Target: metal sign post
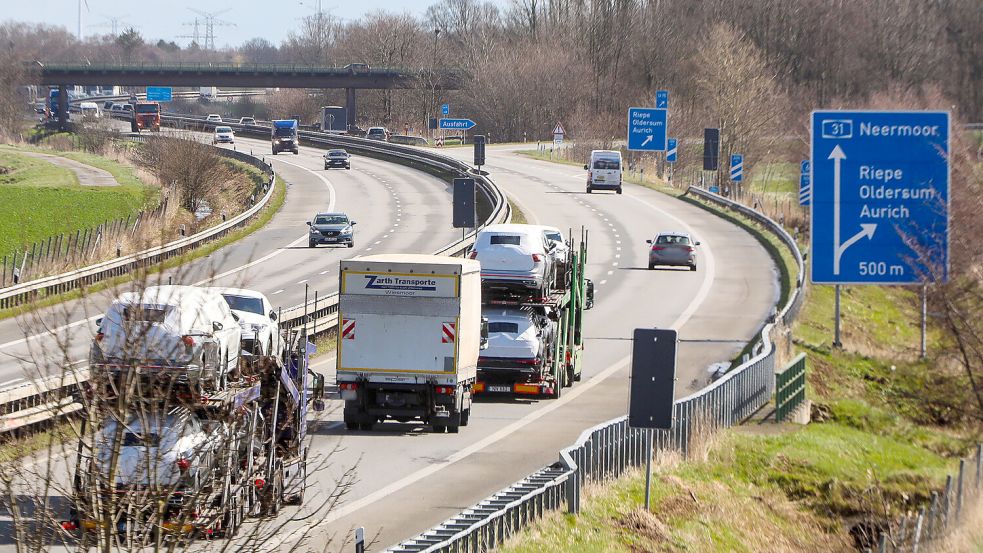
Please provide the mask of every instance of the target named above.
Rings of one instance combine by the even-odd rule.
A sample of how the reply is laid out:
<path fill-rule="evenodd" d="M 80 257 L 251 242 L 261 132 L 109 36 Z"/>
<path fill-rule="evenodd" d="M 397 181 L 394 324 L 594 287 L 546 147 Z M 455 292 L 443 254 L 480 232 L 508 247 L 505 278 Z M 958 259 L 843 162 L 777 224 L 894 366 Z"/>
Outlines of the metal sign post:
<path fill-rule="evenodd" d="M 653 429 L 672 429 L 672 418 L 678 335 L 675 330 L 655 329 L 635 329 L 633 335 L 632 358 L 628 422 L 629 426 L 635 428 L 646 428 L 647 455 L 646 464 L 646 484 L 645 505 L 647 511 L 650 506 L 651 461 L 653 438 Z"/>
<path fill-rule="evenodd" d="M 355 549 L 356 553 L 365 553 L 364 527 L 358 527 L 355 531 Z"/>

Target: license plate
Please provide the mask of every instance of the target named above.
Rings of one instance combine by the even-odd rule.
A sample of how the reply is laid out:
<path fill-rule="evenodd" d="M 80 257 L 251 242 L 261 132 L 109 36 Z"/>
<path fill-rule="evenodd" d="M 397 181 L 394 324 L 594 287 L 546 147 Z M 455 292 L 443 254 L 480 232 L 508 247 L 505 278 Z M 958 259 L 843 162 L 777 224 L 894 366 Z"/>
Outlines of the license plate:
<path fill-rule="evenodd" d="M 325 238 L 325 241 L 329 242 L 333 242 L 337 241 L 337 238 L 333 237 L 329 237 Z"/>
<path fill-rule="evenodd" d="M 510 386 L 488 386 L 488 388 L 487 388 L 489 392 L 510 392 L 512 391 Z"/>
<path fill-rule="evenodd" d="M 596 176 L 596 181 L 599 182 L 603 182 L 605 180 L 603 176 L 598 176 L 597 178 Z"/>

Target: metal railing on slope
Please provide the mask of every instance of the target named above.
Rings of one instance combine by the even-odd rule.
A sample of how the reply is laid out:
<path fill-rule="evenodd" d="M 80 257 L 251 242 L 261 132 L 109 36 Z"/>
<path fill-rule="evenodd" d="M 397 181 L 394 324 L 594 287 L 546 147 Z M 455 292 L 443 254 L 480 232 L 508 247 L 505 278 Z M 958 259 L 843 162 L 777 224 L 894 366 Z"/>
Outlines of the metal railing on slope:
<path fill-rule="evenodd" d="M 390 553 L 436 553 L 489 551 L 522 529 L 546 510 L 558 510 L 565 504 L 570 514 L 579 513 L 581 493 L 585 484 L 618 477 L 631 468 L 645 466 L 647 455 L 654 449 L 687 452 L 700 435 L 740 423 L 769 401 L 774 391 L 776 351 L 771 335 L 776 323 L 769 321 L 750 342 L 759 344 L 753 357 L 697 393 L 675 400 L 673 407 L 673 429 L 654 431 L 652 444 L 648 444 L 646 430 L 629 427 L 626 415 L 603 423 L 583 432 L 575 443 L 559 452 L 559 460 L 427 531 L 386 550 Z M 796 244 L 781 227 L 759 212 L 745 213 L 779 235 L 794 253 L 800 276 L 800 282 L 778 314 L 782 322 L 789 325 L 794 319 L 802 302 L 804 270 L 803 258 Z M 714 194 L 710 200 L 735 209 L 736 204 Z"/>
<path fill-rule="evenodd" d="M 88 370 L 84 367 L 59 375 L 21 384 L 0 390 L 0 433 L 56 419 L 81 409 L 80 398 L 88 378 Z M 326 331 L 337 325 L 338 293 L 313 298 L 299 305 L 283 309 L 279 318 L 280 326 L 288 329 L 306 325 L 314 332 Z M 473 175 L 479 184 L 479 188 L 492 206 L 483 221 L 481 226 L 508 221 L 511 216 L 510 206 L 502 193 L 487 176 Z M 438 154 L 418 155 L 419 151 L 413 151 L 413 161 L 425 162 L 457 175 L 470 174 L 470 165 Z M 464 237 L 437 250 L 434 254 L 455 256 L 462 255 L 473 242 L 477 229 Z M 363 141 L 377 153 L 386 152 L 386 144 L 373 141 Z M 264 163 L 261 159 L 239 152 L 234 155 Z M 309 139 L 316 143 L 324 143 L 316 133 L 310 133 Z M 394 153 L 389 156 L 394 160 L 402 159 L 398 153 Z M 357 146 L 356 142 L 348 142 L 353 147 Z"/>

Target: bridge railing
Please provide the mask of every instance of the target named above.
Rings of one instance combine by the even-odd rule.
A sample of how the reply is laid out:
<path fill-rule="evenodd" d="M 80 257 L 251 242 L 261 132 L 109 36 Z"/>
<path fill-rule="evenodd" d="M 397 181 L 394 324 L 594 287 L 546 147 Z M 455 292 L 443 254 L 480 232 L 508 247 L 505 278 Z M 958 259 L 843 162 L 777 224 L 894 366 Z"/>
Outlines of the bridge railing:
<path fill-rule="evenodd" d="M 654 430 L 650 436 L 645 430 L 629 427 L 626 415 L 600 424 L 583 432 L 572 445 L 560 451 L 558 460 L 425 532 L 388 549 L 386 553 L 446 553 L 464 551 L 488 551 L 498 546 L 550 510 L 560 510 L 565 504 L 568 514 L 580 513 L 581 494 L 585 485 L 619 477 L 630 469 L 645 466 L 647 456 L 656 451 L 677 451 L 685 455 L 697 440 L 714 431 L 739 424 L 769 401 L 775 389 L 776 350 L 772 335 L 778 321 L 771 321 L 749 343 L 757 344 L 752 357 L 702 390 L 674 401 L 672 430 Z M 779 312 L 781 323 L 790 324 L 797 314 L 804 292 L 804 263 L 799 247 L 778 224 L 755 210 L 741 211 L 780 237 L 792 251 L 799 271 L 799 282 Z M 733 209 L 739 207 L 725 198 L 697 191 L 697 195 Z"/>
<path fill-rule="evenodd" d="M 78 412 L 82 409 L 81 397 L 88 380 L 88 367 L 68 368 L 61 374 L 13 386 L 0 390 L 0 432 L 24 429 Z M 470 174 L 471 168 L 467 164 L 442 155 L 413 149 L 393 148 L 387 143 L 368 140 L 350 139 L 344 143 L 353 149 L 373 153 L 399 163 L 414 164 L 426 164 L 433 169 L 438 169 L 449 177 L 467 175 L 475 177 L 480 193 L 484 196 L 489 207 L 483 214 L 481 226 L 508 221 L 511 216 L 510 207 L 504 195 L 489 177 Z M 309 299 L 301 304 L 284 308 L 279 319 L 280 326 L 287 329 L 306 326 L 311 334 L 330 330 L 337 325 L 338 293 Z M 477 228 L 460 239 L 443 246 L 433 253 L 440 255 L 461 256 L 473 243 Z M 338 144 L 333 136 L 308 133 L 306 140 L 321 146 L 334 147 Z M 269 167 L 264 160 L 241 152 L 231 152 L 236 157 Z M 183 119 L 199 121 L 195 118 L 165 117 L 165 122 L 174 124 Z M 83 274 L 94 274 L 95 266 L 80 270 Z M 73 275 L 69 273 L 56 278 L 62 278 L 66 284 Z M 266 198 L 272 190 L 273 175 L 270 167 L 270 184 Z M 152 250 L 133 255 L 152 255 Z M 75 286 L 83 285 L 76 281 Z"/>

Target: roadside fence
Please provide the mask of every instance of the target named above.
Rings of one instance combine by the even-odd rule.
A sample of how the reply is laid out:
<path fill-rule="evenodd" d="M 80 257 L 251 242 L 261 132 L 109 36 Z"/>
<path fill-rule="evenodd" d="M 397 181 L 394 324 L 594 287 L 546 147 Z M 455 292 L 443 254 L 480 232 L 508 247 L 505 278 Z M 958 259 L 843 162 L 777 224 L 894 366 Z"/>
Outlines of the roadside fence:
<path fill-rule="evenodd" d="M 806 401 L 806 376 L 807 356 L 803 351 L 782 370 L 775 374 L 776 381 L 775 394 L 776 412 L 775 416 L 776 422 L 783 422 L 788 419 L 797 408 Z"/>

